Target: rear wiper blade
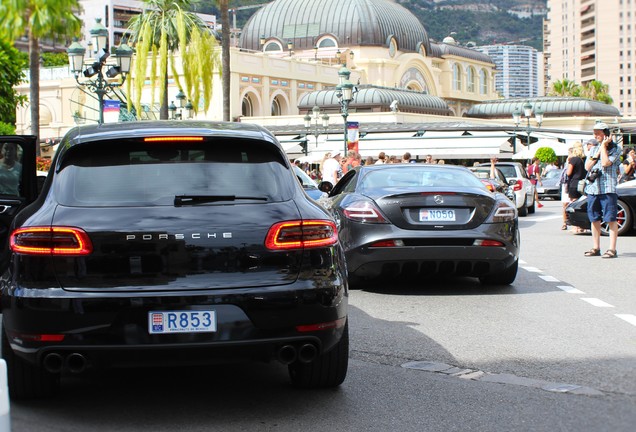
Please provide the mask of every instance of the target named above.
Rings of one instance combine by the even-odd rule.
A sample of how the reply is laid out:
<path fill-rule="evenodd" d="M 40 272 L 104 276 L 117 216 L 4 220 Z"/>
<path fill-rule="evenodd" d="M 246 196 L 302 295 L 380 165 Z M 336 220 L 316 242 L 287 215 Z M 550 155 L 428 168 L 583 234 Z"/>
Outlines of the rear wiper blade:
<path fill-rule="evenodd" d="M 175 195 L 174 204 L 177 208 L 178 207 L 186 205 L 194 205 L 206 203 L 226 201 L 247 200 L 252 200 L 267 201 L 269 198 L 262 196 L 247 196 L 225 195 L 180 195 L 176 196 Z"/>

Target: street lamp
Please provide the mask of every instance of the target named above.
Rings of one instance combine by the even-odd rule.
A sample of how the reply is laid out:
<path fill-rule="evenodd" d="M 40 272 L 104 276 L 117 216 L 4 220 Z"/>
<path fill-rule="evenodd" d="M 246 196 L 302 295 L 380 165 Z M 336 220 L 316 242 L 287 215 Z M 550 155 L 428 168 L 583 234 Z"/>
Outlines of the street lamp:
<path fill-rule="evenodd" d="M 336 87 L 337 93 L 336 95 L 339 101 L 341 110 L 341 114 L 344 120 L 344 150 L 343 157 L 348 153 L 348 144 L 347 123 L 349 104 L 353 101 L 354 97 L 358 90 L 349 79 L 351 72 L 344 66 L 338 71 L 339 83 Z"/>
<path fill-rule="evenodd" d="M 320 134 L 319 127 L 319 120 L 322 120 L 322 125 L 323 133 L 327 131 L 329 124 L 329 116 L 325 113 L 320 117 L 321 111 L 318 106 L 314 106 L 312 109 L 313 116 L 310 116 L 309 113 L 304 116 L 304 125 L 308 134 L 312 124 L 312 120 L 314 120 L 314 130 L 313 134 L 315 138 L 316 143 L 316 147 L 318 147 L 318 138 Z M 307 149 L 305 146 L 305 153 L 307 153 Z"/>
<path fill-rule="evenodd" d="M 108 31 L 101 23 L 101 19 L 97 17 L 95 27 L 90 32 L 92 40 L 89 44 L 90 48 L 88 61 L 93 63 L 85 65 L 84 56 L 87 50 L 76 40 L 68 47 L 69 65 L 78 84 L 86 87 L 91 91 L 97 94 L 99 105 L 99 124 L 104 123 L 104 96 L 112 92 L 114 88 L 122 86 L 130 70 L 133 51 L 125 42 L 113 50 L 114 63 L 106 64 L 107 59 L 111 56 L 108 51 Z M 119 75 L 123 76 L 120 82 L 110 82 L 109 80 Z M 80 74 L 87 79 L 80 81 Z M 106 72 L 102 71 L 106 66 Z M 95 54 L 95 59 L 91 56 Z"/>
<path fill-rule="evenodd" d="M 523 110 L 523 115 L 517 107 L 512 115 L 516 128 L 520 127 L 521 120 L 522 118 L 526 119 L 527 145 L 529 149 L 530 143 L 530 135 L 531 131 L 530 120 L 532 117 L 534 110 L 535 120 L 538 128 L 542 125 L 543 117 L 544 112 L 540 107 L 534 108 L 528 101 L 522 106 Z M 513 153 L 516 153 L 516 129 L 515 130 L 515 136 L 513 142 Z"/>

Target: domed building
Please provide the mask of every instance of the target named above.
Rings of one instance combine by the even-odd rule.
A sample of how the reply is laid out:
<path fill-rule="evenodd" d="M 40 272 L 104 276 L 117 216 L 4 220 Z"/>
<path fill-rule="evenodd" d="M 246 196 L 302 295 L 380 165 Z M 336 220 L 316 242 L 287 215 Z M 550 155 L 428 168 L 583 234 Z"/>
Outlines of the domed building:
<path fill-rule="evenodd" d="M 461 116 L 474 104 L 497 97 L 494 88 L 494 63 L 486 54 L 459 45 L 451 38 L 447 38 L 441 43 L 431 42 L 424 27 L 410 11 L 390 0 L 275 0 L 257 11 L 243 28 L 239 44 L 241 50 L 256 52 L 275 58 L 287 58 L 322 65 L 332 65 L 334 79 L 339 63 L 346 65 L 352 72 L 352 81 L 357 82 L 360 89 L 368 85 L 383 90 L 368 92 L 369 98 L 361 92 L 351 106 L 353 112 L 388 111 L 392 101 L 397 100 L 401 112 Z M 255 105 L 272 102 L 272 113 L 278 112 L 277 106 L 297 107 L 301 113 L 311 109 L 320 99 L 323 103 L 322 108 L 328 111 L 338 109 L 337 99 L 319 91 L 337 84 L 322 81 L 304 82 L 299 75 L 296 91 L 274 92 L 270 95 L 243 79 L 241 86 L 243 115 L 256 114 Z M 296 93 L 298 104 L 294 105 L 293 94 Z M 277 102 L 277 95 L 283 100 Z"/>

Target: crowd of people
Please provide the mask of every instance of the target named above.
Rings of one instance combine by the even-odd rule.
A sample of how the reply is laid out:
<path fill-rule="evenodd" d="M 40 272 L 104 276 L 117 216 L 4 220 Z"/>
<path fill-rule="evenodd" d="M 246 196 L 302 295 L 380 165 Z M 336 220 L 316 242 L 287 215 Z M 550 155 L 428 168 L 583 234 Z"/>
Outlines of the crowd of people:
<path fill-rule="evenodd" d="M 311 164 L 307 162 L 304 163 L 297 159 L 294 163 L 302 169 L 313 179 L 319 181 L 328 181 L 334 184 L 345 174 L 351 169 L 357 166 L 365 165 L 384 164 L 407 163 L 413 163 L 418 162 L 412 158 L 411 153 L 405 152 L 401 157 L 393 155 L 388 155 L 384 152 L 379 152 L 377 158 L 368 155 L 364 160 L 357 151 L 349 151 L 344 158 L 341 150 L 337 149 L 332 151 L 326 153 L 317 168 L 312 168 Z M 445 160 L 435 160 L 431 155 L 427 155 L 422 163 L 444 164 Z"/>

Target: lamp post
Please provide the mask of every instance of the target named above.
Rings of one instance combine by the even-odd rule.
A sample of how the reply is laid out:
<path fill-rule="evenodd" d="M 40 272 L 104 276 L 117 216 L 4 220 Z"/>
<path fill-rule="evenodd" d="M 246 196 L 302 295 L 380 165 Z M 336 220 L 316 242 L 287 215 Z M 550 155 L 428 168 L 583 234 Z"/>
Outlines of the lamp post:
<path fill-rule="evenodd" d="M 308 134 L 312 125 L 312 120 L 314 120 L 314 130 L 313 134 L 315 138 L 316 143 L 316 147 L 318 147 L 318 136 L 320 135 L 319 126 L 319 120 L 322 120 L 322 126 L 323 132 L 327 131 L 329 124 L 329 116 L 325 113 L 320 117 L 321 109 L 317 106 L 312 107 L 312 116 L 309 115 L 309 113 L 304 116 L 304 126 Z M 305 146 L 305 154 L 307 154 L 307 149 Z"/>
<path fill-rule="evenodd" d="M 539 107 L 535 108 L 527 101 L 523 106 L 523 115 L 517 107 L 512 115 L 517 129 L 520 125 L 522 118 L 526 119 L 527 145 L 529 149 L 530 143 L 530 137 L 531 129 L 530 120 L 532 117 L 534 111 L 535 120 L 538 128 L 542 125 L 544 111 Z M 513 153 L 516 153 L 516 128 L 515 130 L 515 137 L 513 143 Z"/>
<path fill-rule="evenodd" d="M 349 79 L 351 72 L 344 66 L 338 71 L 339 83 L 336 87 L 338 100 L 339 100 L 341 110 L 341 114 L 344 120 L 344 151 L 343 156 L 347 156 L 348 148 L 347 123 L 349 104 L 353 101 L 354 97 L 358 90 Z"/>
<path fill-rule="evenodd" d="M 97 95 L 99 106 L 99 124 L 104 123 L 104 97 L 115 88 L 123 85 L 130 70 L 133 51 L 125 42 L 113 50 L 114 63 L 107 63 L 108 58 L 112 56 L 108 51 L 108 31 L 101 23 L 101 19 L 97 17 L 95 27 L 90 32 L 92 41 L 89 45 L 89 65 L 85 64 L 86 49 L 76 40 L 67 48 L 70 68 L 78 84 L 86 87 Z M 121 82 L 110 82 L 109 80 L 119 75 L 122 77 Z M 80 74 L 87 79 L 79 81 Z"/>

